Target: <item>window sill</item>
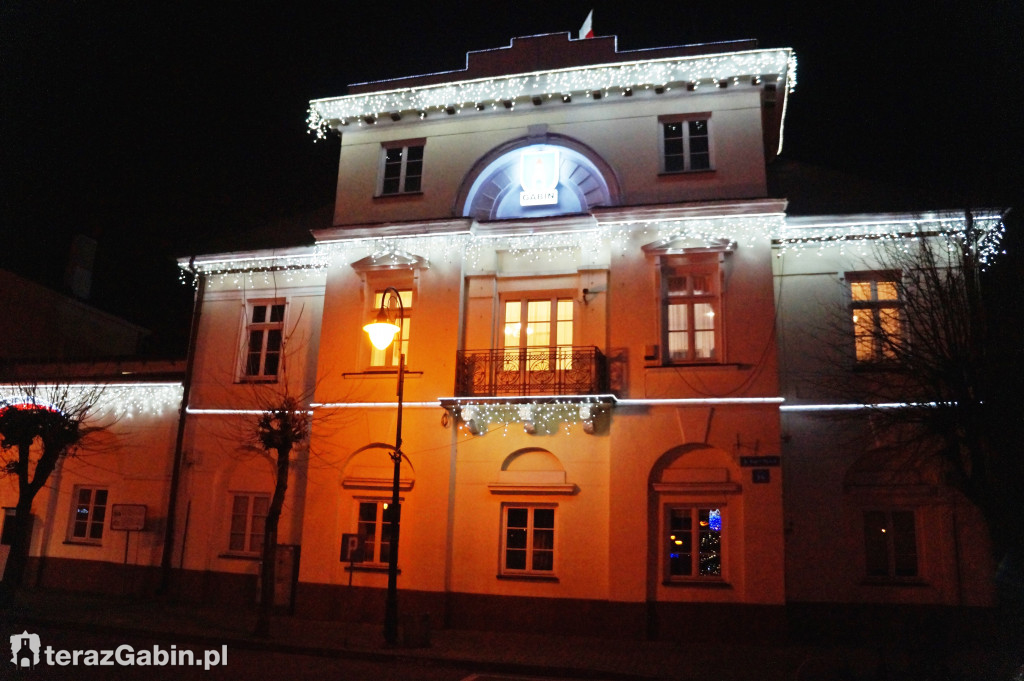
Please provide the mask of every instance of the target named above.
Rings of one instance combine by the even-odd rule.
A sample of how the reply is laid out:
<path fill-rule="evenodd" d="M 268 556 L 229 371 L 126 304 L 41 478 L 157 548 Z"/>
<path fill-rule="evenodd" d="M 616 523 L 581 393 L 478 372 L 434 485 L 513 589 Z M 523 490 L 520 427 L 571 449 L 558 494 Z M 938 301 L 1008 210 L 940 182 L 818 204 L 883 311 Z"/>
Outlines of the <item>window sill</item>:
<path fill-rule="evenodd" d="M 388 194 L 375 194 L 373 198 L 375 201 L 380 200 L 398 199 L 403 197 L 410 198 L 423 196 L 424 193 L 421 189 L 420 191 L 410 192 L 400 192 Z"/>
<path fill-rule="evenodd" d="M 908 577 L 904 578 L 894 577 L 866 577 L 860 583 L 861 586 L 870 587 L 886 587 L 909 588 L 917 588 L 928 587 L 929 585 L 923 578 L 917 577 Z"/>
<path fill-rule="evenodd" d="M 500 573 L 496 576 L 498 580 L 517 581 L 542 582 L 558 583 L 560 581 L 558 577 L 554 575 L 532 574 L 525 573 L 521 574 L 506 574 Z"/>
<path fill-rule="evenodd" d="M 102 545 L 102 540 L 71 539 L 63 541 L 63 545 L 73 545 L 82 546 L 101 547 Z"/>
<path fill-rule="evenodd" d="M 662 363 L 653 363 L 645 366 L 645 370 L 669 370 L 684 369 L 691 370 L 695 369 L 714 370 L 741 370 L 748 369 L 749 365 L 734 363 L 710 362 L 696 362 Z"/>
<path fill-rule="evenodd" d="M 236 560 L 251 561 L 255 562 L 261 560 L 260 555 L 256 554 L 230 553 L 221 553 L 218 557 L 223 559 Z"/>
<path fill-rule="evenodd" d="M 688 176 L 706 174 L 715 174 L 715 168 L 709 168 L 707 169 L 672 171 L 663 170 L 658 173 L 658 177 L 669 177 Z"/>
<path fill-rule="evenodd" d="M 269 383 L 277 383 L 279 379 L 277 376 L 267 376 L 263 377 L 257 376 L 244 376 L 237 379 L 235 383 L 240 384 Z"/>
<path fill-rule="evenodd" d="M 362 572 L 387 574 L 389 569 L 388 564 L 370 564 L 350 563 L 345 565 L 343 569 L 348 572 Z M 402 571 L 399 567 L 397 574 L 401 575 Z"/>
<path fill-rule="evenodd" d="M 363 371 L 353 372 L 342 372 L 343 378 L 388 378 L 395 379 L 398 373 L 397 369 L 370 368 Z M 416 371 L 406 368 L 403 373 L 404 377 L 411 377 L 409 376 L 419 377 L 423 375 L 423 371 Z"/>
<path fill-rule="evenodd" d="M 674 580 L 666 580 L 662 582 L 663 586 L 671 587 L 697 588 L 702 589 L 721 589 L 730 590 L 733 588 L 730 582 L 719 580 L 683 579 L 676 579 Z"/>

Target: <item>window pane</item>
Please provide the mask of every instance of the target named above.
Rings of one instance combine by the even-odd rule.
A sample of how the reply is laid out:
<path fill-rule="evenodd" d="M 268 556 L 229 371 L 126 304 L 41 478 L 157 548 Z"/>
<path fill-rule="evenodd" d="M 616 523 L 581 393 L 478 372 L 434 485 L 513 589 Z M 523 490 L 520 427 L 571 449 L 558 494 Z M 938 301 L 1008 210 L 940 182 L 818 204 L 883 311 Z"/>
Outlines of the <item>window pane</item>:
<path fill-rule="evenodd" d="M 514 550 L 510 549 L 506 551 L 505 569 L 514 570 L 526 570 L 526 550 Z"/>
<path fill-rule="evenodd" d="M 868 576 L 887 576 L 889 572 L 887 528 L 886 513 L 878 511 L 869 511 L 864 513 L 865 552 L 866 572 Z"/>
<path fill-rule="evenodd" d="M 870 282 L 850 282 L 852 300 L 857 301 L 872 301 L 871 286 Z"/>
<path fill-rule="evenodd" d="M 877 300 L 898 300 L 898 291 L 896 282 L 881 281 L 876 282 Z"/>
<path fill-rule="evenodd" d="M 710 156 L 706 152 L 701 154 L 695 154 L 691 155 L 690 170 L 705 170 L 710 169 Z"/>
<path fill-rule="evenodd" d="M 397 177 L 393 178 L 388 178 L 386 176 L 382 186 L 382 194 L 394 194 L 399 192 L 399 180 Z"/>
<path fill-rule="evenodd" d="M 252 309 L 252 323 L 264 323 L 266 320 L 266 305 L 254 305 Z"/>
<path fill-rule="evenodd" d="M 703 119 L 701 120 L 694 120 L 688 121 L 689 129 L 691 140 L 696 136 L 704 136 L 708 135 L 707 128 L 708 121 Z"/>
<path fill-rule="evenodd" d="M 416 145 L 414 146 L 409 146 L 407 149 L 407 157 L 410 162 L 415 161 L 419 161 L 423 158 L 424 150 L 424 145 Z"/>
<path fill-rule="evenodd" d="M 554 511 L 553 507 L 548 509 L 535 509 L 534 516 L 534 528 L 545 528 L 550 529 L 554 527 Z"/>
<path fill-rule="evenodd" d="M 666 155 L 664 160 L 666 172 L 680 172 L 685 170 L 685 162 L 683 156 L 679 155 Z"/>
<path fill-rule="evenodd" d="M 285 304 L 274 304 L 271 309 L 271 313 L 270 322 L 282 322 L 284 317 Z"/>
<path fill-rule="evenodd" d="M 406 179 L 405 192 L 416 192 L 420 191 L 421 187 L 421 179 L 418 175 L 416 176 L 408 176 Z"/>

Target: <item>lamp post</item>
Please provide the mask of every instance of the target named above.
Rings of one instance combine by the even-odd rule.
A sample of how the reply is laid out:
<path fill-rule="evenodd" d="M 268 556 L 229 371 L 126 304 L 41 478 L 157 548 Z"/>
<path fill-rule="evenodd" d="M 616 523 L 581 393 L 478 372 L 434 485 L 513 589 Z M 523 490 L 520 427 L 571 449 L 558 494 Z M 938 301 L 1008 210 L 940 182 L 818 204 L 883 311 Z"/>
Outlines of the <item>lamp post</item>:
<path fill-rule="evenodd" d="M 362 327 L 368 333 L 371 343 L 379 350 L 384 350 L 393 342 L 397 343 L 396 348 L 398 355 L 397 388 L 397 420 L 395 446 L 390 455 L 393 462 L 392 498 L 384 516 L 390 520 L 390 538 L 384 634 L 385 640 L 389 645 L 395 645 L 398 637 L 397 561 L 398 557 L 400 518 L 400 466 L 402 458 L 402 417 L 404 378 L 404 357 L 401 334 L 404 323 L 404 308 L 399 291 L 393 287 L 387 287 L 382 295 L 380 308 L 375 321 Z"/>

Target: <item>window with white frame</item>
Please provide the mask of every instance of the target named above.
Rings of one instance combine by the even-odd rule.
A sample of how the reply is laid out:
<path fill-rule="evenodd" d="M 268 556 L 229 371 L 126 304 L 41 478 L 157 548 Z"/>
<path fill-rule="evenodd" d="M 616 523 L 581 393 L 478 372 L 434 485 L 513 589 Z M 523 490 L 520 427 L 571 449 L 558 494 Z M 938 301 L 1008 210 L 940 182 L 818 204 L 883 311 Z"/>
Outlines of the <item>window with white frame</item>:
<path fill-rule="evenodd" d="M 517 505 L 503 505 L 502 514 L 501 572 L 504 575 L 521 575 L 550 576 L 554 575 L 555 557 L 555 506 Z"/>
<path fill-rule="evenodd" d="M 403 311 L 403 318 L 401 322 L 400 343 L 398 336 L 392 343 L 382 350 L 370 344 L 370 367 L 398 367 L 400 357 L 399 350 L 406 356 L 406 362 L 408 366 L 408 357 L 411 322 L 411 317 L 413 309 L 413 291 L 409 289 L 399 290 L 399 296 L 401 300 Z M 380 310 L 385 290 L 377 290 L 374 295 L 373 314 Z"/>
<path fill-rule="evenodd" d="M 262 493 L 232 493 L 231 515 L 228 547 L 229 553 L 258 555 L 263 549 L 265 522 L 270 503 L 270 496 Z"/>
<path fill-rule="evenodd" d="M 284 340 L 284 328 L 285 304 L 284 300 L 253 301 L 247 304 L 245 333 L 246 337 L 242 371 L 242 379 L 248 381 L 276 381 L 281 368 Z"/>
<path fill-rule="evenodd" d="M 422 140 L 389 143 L 382 145 L 378 190 L 378 195 L 385 196 L 421 192 L 424 152 L 424 144 Z"/>
<path fill-rule="evenodd" d="M 911 510 L 865 510 L 863 515 L 864 525 L 864 538 L 866 575 L 870 578 L 885 579 L 915 578 L 919 576 L 916 524 L 915 512 Z"/>
<path fill-rule="evenodd" d="M 390 502 L 382 500 L 365 500 L 358 503 L 358 510 L 357 531 L 362 541 L 364 553 L 364 563 L 371 564 L 388 564 L 390 557 L 392 526 L 389 510 Z"/>
<path fill-rule="evenodd" d="M 514 371 L 519 369 L 519 353 L 507 351 L 519 349 L 526 351 L 526 370 L 547 371 L 552 369 L 553 361 L 559 370 L 569 369 L 573 339 L 573 322 L 574 302 L 571 297 L 552 296 L 509 300 L 504 301 L 503 318 L 503 346 L 506 351 L 503 370 Z"/>
<path fill-rule="evenodd" d="M 665 538 L 665 573 L 667 581 L 720 580 L 723 576 L 723 518 L 721 506 L 667 506 L 664 528 Z"/>
<path fill-rule="evenodd" d="M 662 301 L 662 331 L 663 361 L 668 364 L 719 361 L 720 333 L 719 313 L 720 301 L 719 269 L 717 261 L 674 263 L 663 264 L 661 273 Z"/>
<path fill-rule="evenodd" d="M 659 120 L 661 143 L 661 171 L 667 173 L 681 173 L 708 170 L 712 169 L 710 137 L 710 117 L 707 113 L 701 115 L 664 117 Z"/>
<path fill-rule="evenodd" d="M 851 304 L 851 314 L 854 331 L 856 361 L 865 363 L 891 361 L 897 358 L 903 335 L 901 317 L 900 281 L 898 272 L 867 272 L 847 274 Z"/>
<path fill-rule="evenodd" d="M 108 502 L 108 490 L 104 488 L 79 486 L 74 488 L 71 513 L 71 519 L 67 535 L 70 542 L 98 543 L 102 541 Z"/>

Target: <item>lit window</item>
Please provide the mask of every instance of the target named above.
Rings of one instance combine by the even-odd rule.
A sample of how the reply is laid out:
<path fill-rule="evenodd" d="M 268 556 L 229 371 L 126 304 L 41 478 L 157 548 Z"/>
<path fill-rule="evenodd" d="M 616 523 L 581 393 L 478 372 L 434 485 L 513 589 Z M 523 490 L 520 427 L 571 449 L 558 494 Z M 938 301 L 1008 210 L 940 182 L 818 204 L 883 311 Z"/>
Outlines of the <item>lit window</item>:
<path fill-rule="evenodd" d="M 882 362 L 896 359 L 899 351 L 902 338 L 900 284 L 897 273 L 861 273 L 848 276 L 851 301 L 851 314 L 854 332 L 856 358 L 858 362 Z"/>
<path fill-rule="evenodd" d="M 358 522 L 357 531 L 362 541 L 364 553 L 364 563 L 379 564 L 387 564 L 390 560 L 391 534 L 391 520 L 388 511 L 390 502 L 382 501 L 361 501 L 358 507 Z"/>
<path fill-rule="evenodd" d="M 285 303 L 281 301 L 264 301 L 249 303 L 246 330 L 246 345 L 243 369 L 243 379 L 250 381 L 269 381 L 276 380 L 281 366 L 283 344 Z"/>
<path fill-rule="evenodd" d="M 718 340 L 719 330 L 718 315 L 719 301 L 717 264 L 696 266 L 666 266 L 662 270 L 664 362 L 669 363 L 708 362 L 718 361 Z"/>
<path fill-rule="evenodd" d="M 910 578 L 918 576 L 916 521 L 914 512 L 909 510 L 872 510 L 864 512 L 864 528 L 866 575 L 871 578 Z"/>
<path fill-rule="evenodd" d="M 269 495 L 261 494 L 237 493 L 233 495 L 229 542 L 228 550 L 233 553 L 252 554 L 258 554 L 262 551 L 266 518 L 270 502 Z"/>
<path fill-rule="evenodd" d="M 552 575 L 554 570 L 554 529 L 555 507 L 517 506 L 504 506 L 503 510 L 502 557 L 502 574 L 511 575 Z"/>
<path fill-rule="evenodd" d="M 100 543 L 102 539 L 106 515 L 108 492 L 105 488 L 77 487 L 74 492 L 71 523 L 68 534 L 69 541 L 77 542 Z"/>
<path fill-rule="evenodd" d="M 424 144 L 420 143 L 399 143 L 385 145 L 382 149 L 381 159 L 380 180 L 378 190 L 379 195 L 391 195 L 420 192 L 423 168 Z"/>
<path fill-rule="evenodd" d="M 722 547 L 723 521 L 721 508 L 677 507 L 668 507 L 665 528 L 666 577 L 670 580 L 713 579 L 721 579 L 723 574 Z"/>
<path fill-rule="evenodd" d="M 403 309 L 403 318 L 401 332 L 401 353 L 406 356 L 406 365 L 408 365 L 409 342 L 411 323 L 410 319 L 413 307 L 413 291 L 408 289 L 399 291 L 399 295 Z M 381 351 L 370 344 L 370 367 L 397 367 L 399 363 L 398 343 L 394 341 Z M 375 292 L 371 318 L 380 310 L 384 294 L 384 290 Z"/>
<path fill-rule="evenodd" d="M 678 173 L 712 169 L 709 128 L 710 120 L 704 116 L 700 118 L 676 118 L 660 120 L 662 147 L 662 171 L 666 173 Z"/>
<path fill-rule="evenodd" d="M 525 359 L 525 366 L 527 371 L 551 371 L 553 361 L 559 370 L 570 369 L 573 339 L 573 315 L 574 301 L 570 298 L 553 298 L 510 300 L 505 301 L 503 324 L 503 346 L 505 350 L 503 371 L 519 371 L 519 361 Z"/>

